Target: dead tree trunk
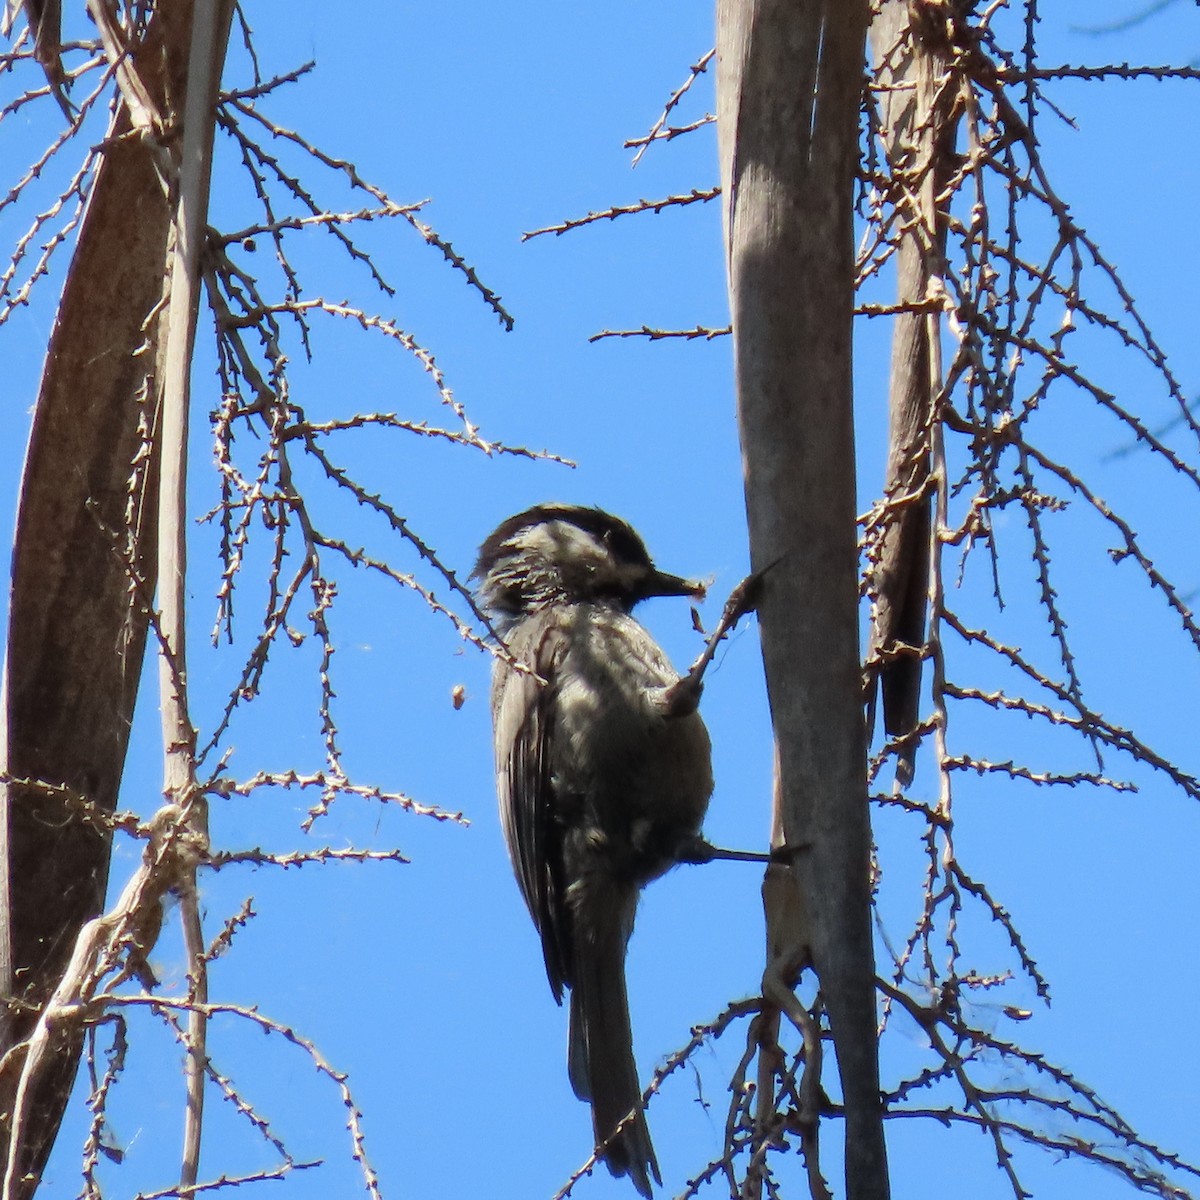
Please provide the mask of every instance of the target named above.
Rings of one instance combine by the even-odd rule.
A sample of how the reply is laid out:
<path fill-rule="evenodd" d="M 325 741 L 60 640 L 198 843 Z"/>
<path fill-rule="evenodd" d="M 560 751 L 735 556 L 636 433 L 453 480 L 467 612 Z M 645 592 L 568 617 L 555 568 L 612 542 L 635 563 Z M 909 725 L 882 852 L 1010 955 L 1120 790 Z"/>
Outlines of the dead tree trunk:
<path fill-rule="evenodd" d="M 846 1117 L 846 1194 L 849 1200 L 885 1200 L 889 1191 L 879 1089 L 869 878 L 870 840 L 861 695 L 851 357 L 854 265 L 852 214 L 867 7 L 861 0 L 791 3 L 784 0 L 720 0 L 718 7 L 718 110 L 739 415 L 753 567 L 769 566 L 759 610 L 766 675 L 779 760 L 779 826 L 791 857 L 809 930 L 769 929 L 773 944 L 805 942 L 818 978 L 836 1050 Z"/>

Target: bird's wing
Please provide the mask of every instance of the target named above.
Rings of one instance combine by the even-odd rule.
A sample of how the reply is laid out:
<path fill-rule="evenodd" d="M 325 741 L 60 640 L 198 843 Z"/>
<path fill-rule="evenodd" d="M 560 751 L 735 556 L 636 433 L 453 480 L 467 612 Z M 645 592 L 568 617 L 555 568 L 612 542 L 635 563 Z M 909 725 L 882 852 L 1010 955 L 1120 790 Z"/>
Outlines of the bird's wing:
<path fill-rule="evenodd" d="M 497 785 L 501 823 L 516 877 L 532 918 L 540 934 L 548 979 L 556 1000 L 561 1003 L 564 984 L 571 984 L 569 913 L 565 899 L 561 825 L 557 819 L 553 777 L 553 754 L 557 675 L 567 649 L 566 629 L 554 621 L 531 621 L 509 644 L 514 657 L 529 670 L 523 672 L 500 660 L 493 702 L 496 744 Z"/>

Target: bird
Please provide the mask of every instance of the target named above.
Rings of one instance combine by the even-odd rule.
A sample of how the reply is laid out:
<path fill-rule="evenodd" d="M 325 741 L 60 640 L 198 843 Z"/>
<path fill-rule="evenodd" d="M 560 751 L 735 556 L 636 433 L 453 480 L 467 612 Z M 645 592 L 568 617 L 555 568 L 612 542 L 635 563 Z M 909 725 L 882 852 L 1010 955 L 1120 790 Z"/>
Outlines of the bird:
<path fill-rule="evenodd" d="M 647 1199 L 661 1177 L 643 1108 L 633 1051 L 624 962 L 642 887 L 682 861 L 697 842 L 713 786 L 710 739 L 698 709 L 701 687 L 698 676 L 678 674 L 649 632 L 629 614 L 640 601 L 656 596 L 703 596 L 703 584 L 658 571 L 633 527 L 602 509 L 550 503 L 535 506 L 504 520 L 482 544 L 475 570 L 479 599 L 503 642 L 494 667 L 492 699 L 497 787 L 501 822 L 516 879 L 538 933 L 551 992 L 560 1006 L 569 991 L 568 1077 L 577 1097 L 591 1104 L 596 1151 L 615 1176 L 626 1176 Z"/>

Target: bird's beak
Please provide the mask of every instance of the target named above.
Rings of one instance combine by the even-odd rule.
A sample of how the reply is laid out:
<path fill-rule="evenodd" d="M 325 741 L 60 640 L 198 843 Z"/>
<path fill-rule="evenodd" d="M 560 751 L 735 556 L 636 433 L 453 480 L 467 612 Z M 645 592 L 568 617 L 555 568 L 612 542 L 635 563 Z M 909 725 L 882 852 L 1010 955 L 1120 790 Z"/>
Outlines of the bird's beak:
<path fill-rule="evenodd" d="M 707 586 L 704 582 L 685 578 L 655 570 L 646 580 L 642 589 L 644 597 L 663 596 L 690 596 L 702 600 L 706 594 Z"/>

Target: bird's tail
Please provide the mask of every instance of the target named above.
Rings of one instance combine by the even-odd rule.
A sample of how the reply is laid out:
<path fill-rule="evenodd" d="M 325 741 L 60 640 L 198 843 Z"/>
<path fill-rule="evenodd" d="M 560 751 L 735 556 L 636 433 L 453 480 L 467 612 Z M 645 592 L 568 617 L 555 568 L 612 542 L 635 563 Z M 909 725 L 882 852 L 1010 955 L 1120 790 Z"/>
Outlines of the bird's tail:
<path fill-rule="evenodd" d="M 591 1103 L 596 1146 L 604 1146 L 603 1157 L 614 1176 L 628 1175 L 640 1194 L 649 1200 L 651 1192 L 650 1176 L 661 1186 L 661 1177 L 644 1112 L 633 1053 L 624 967 L 628 925 L 622 913 L 609 927 L 589 929 L 585 947 L 577 942 L 571 998 L 568 1063 L 570 1081 L 577 1096 Z M 621 906 L 614 906 L 616 918 Z"/>

